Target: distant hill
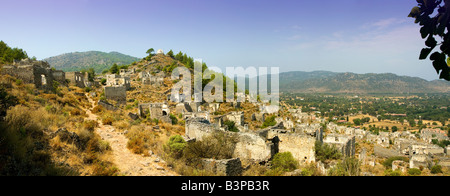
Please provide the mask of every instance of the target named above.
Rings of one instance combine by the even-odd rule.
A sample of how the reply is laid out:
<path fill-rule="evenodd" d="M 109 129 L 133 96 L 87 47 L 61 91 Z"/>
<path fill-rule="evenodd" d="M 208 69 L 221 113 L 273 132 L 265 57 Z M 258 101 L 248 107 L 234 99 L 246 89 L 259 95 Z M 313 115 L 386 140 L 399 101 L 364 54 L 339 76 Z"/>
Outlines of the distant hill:
<path fill-rule="evenodd" d="M 93 68 L 97 73 L 101 73 L 103 70 L 108 69 L 115 63 L 119 65 L 126 65 L 141 60 L 138 58 L 116 52 L 112 52 L 108 53 L 96 51 L 90 51 L 88 52 L 77 52 L 64 54 L 44 59 L 46 61 L 53 67 L 57 69 L 62 70 L 67 72 L 76 71 L 80 71 L 87 68 Z"/>
<path fill-rule="evenodd" d="M 338 73 L 322 71 L 317 71 L 315 72 L 289 72 L 280 74 L 280 92 L 286 92 L 309 93 L 341 93 L 364 94 L 396 94 L 419 93 L 450 93 L 450 82 L 446 81 L 436 80 L 431 82 L 417 77 L 400 76 L 388 73 L 384 74 L 366 74 L 344 73 Z"/>

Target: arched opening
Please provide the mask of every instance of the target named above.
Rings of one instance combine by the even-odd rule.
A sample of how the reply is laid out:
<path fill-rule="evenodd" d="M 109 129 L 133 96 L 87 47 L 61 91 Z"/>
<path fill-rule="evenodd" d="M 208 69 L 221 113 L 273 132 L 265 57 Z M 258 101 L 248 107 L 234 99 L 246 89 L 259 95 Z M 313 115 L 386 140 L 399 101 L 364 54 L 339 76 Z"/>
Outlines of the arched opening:
<path fill-rule="evenodd" d="M 41 75 L 41 84 L 42 86 L 47 85 L 47 80 L 45 75 Z"/>

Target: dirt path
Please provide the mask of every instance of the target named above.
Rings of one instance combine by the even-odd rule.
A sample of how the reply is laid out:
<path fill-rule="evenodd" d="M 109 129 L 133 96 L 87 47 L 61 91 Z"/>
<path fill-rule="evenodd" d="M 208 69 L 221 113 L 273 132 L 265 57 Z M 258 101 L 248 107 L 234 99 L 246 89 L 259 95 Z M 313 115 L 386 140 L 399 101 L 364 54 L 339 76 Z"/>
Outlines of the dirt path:
<path fill-rule="evenodd" d="M 90 109 L 85 109 L 88 116 L 87 120 L 94 120 L 98 122 L 100 126 L 95 130 L 101 137 L 105 141 L 109 142 L 112 149 L 114 163 L 120 170 L 121 174 L 128 176 L 173 176 L 178 175 L 173 171 L 172 171 L 166 166 L 164 161 L 160 158 L 155 155 L 151 155 L 150 157 L 146 157 L 132 153 L 126 146 L 127 146 L 128 139 L 121 133 L 115 131 L 115 128 L 112 126 L 102 124 L 97 115 L 92 113 Z M 91 99 L 89 95 L 86 95 L 93 108 L 95 106 L 95 102 Z"/>

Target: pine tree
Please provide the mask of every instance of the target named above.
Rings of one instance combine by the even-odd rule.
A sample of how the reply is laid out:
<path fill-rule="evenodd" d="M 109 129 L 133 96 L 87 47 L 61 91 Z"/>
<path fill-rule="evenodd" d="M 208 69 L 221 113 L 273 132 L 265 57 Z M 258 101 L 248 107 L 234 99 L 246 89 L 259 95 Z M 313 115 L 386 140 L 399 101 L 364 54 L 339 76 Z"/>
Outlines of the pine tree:
<path fill-rule="evenodd" d="M 110 71 L 111 74 L 118 74 L 119 73 L 119 69 L 117 64 L 114 63 L 112 67 L 111 67 L 109 71 Z"/>
<path fill-rule="evenodd" d="M 174 58 L 174 54 L 172 50 L 171 50 L 166 54 L 169 56 L 173 58 Z"/>
<path fill-rule="evenodd" d="M 175 59 L 181 62 L 183 61 L 183 53 L 180 51 L 175 57 Z"/>

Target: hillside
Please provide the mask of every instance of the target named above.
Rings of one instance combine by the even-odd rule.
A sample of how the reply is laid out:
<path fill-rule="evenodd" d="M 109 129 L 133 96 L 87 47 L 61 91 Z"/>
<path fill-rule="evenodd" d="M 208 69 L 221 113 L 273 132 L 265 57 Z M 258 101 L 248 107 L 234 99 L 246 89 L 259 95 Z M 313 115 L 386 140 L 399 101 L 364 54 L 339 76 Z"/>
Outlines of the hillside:
<path fill-rule="evenodd" d="M 420 78 L 415 77 L 401 76 L 389 73 L 385 74 L 366 74 L 344 73 L 337 73 L 321 71 L 315 72 L 294 72 L 282 73 L 280 76 L 280 91 L 285 92 L 310 93 L 344 93 L 367 94 L 381 94 L 385 93 L 394 94 L 421 93 L 450 93 L 450 82 L 444 81 L 432 81 L 430 82 Z"/>
<path fill-rule="evenodd" d="M 116 52 L 112 52 L 108 53 L 96 51 L 90 51 L 88 52 L 77 52 L 64 54 L 44 59 L 46 61 L 53 67 L 57 69 L 62 70 L 67 72 L 74 71 L 80 71 L 87 68 L 93 68 L 97 73 L 101 73 L 103 70 L 108 69 L 115 63 L 119 65 L 123 65 L 130 64 L 141 59 L 126 55 Z"/>

